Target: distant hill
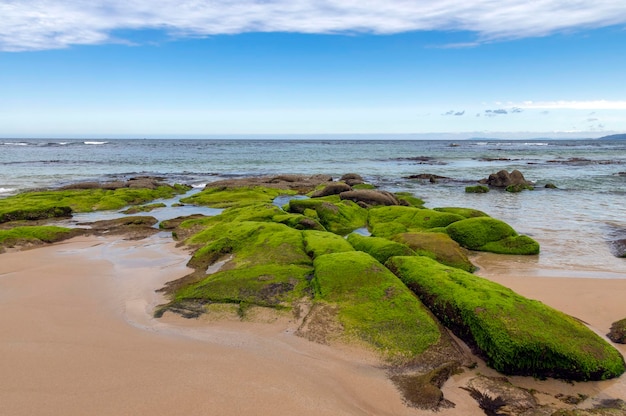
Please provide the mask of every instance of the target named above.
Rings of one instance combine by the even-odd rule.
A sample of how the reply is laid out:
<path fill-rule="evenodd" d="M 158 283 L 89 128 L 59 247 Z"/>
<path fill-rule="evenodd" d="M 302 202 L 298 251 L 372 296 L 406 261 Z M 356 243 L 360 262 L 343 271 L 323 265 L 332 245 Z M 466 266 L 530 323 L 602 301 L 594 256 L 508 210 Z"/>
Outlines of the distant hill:
<path fill-rule="evenodd" d="M 612 135 L 604 136 L 597 139 L 600 140 L 626 140 L 626 134 L 614 134 Z"/>

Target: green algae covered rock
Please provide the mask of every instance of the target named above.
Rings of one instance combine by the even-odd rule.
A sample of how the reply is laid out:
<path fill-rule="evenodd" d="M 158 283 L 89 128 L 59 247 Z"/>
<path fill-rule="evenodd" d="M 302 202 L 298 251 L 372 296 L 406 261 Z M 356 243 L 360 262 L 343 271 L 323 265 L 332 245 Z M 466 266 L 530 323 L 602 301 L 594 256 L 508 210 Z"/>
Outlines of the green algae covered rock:
<path fill-rule="evenodd" d="M 417 254 L 431 258 L 443 264 L 461 269 L 472 273 L 476 268 L 468 258 L 463 248 L 446 234 L 429 232 L 423 232 L 421 233 L 402 233 L 393 237 L 393 240 L 401 243 L 411 248 Z"/>
<path fill-rule="evenodd" d="M 462 246 L 471 250 L 486 251 L 502 254 L 519 254 L 523 255 L 538 254 L 540 249 L 538 243 L 534 240 L 527 236 L 521 236 L 509 225 L 499 220 L 489 217 L 478 217 L 474 218 L 470 218 L 450 224 L 446 228 L 448 235 Z"/>
<path fill-rule="evenodd" d="M 109 210 L 120 209 L 129 205 L 137 205 L 161 198 L 171 198 L 180 193 L 186 192 L 188 188 L 181 186 L 162 185 L 153 189 L 143 188 L 119 188 L 114 190 L 101 188 L 93 189 L 74 189 L 28 192 L 5 198 L 0 200 L 0 223 L 19 220 L 31 220 L 71 216 L 71 212 L 89 212 L 101 210 Z"/>
<path fill-rule="evenodd" d="M 77 230 L 62 227 L 52 226 L 19 226 L 9 229 L 0 229 L 0 247 L 12 247 L 20 245 L 35 245 L 60 241 L 77 235 Z"/>
<path fill-rule="evenodd" d="M 348 236 L 347 240 L 356 250 L 365 252 L 376 259 L 378 261 L 382 263 L 386 262 L 390 257 L 397 256 L 406 256 L 415 255 L 414 251 L 406 245 L 399 242 L 389 240 L 384 238 L 363 236 L 355 233 L 353 233 Z"/>
<path fill-rule="evenodd" d="M 149 212 L 155 209 L 167 207 L 164 203 L 156 203 L 152 204 L 135 206 L 129 208 L 121 212 L 128 215 L 133 214 L 141 213 L 145 212 Z"/>
<path fill-rule="evenodd" d="M 203 303 L 233 303 L 246 306 L 250 305 L 290 308 L 292 302 L 304 296 L 304 291 L 308 286 L 307 277 L 312 274 L 311 266 L 276 264 L 266 264 L 228 269 L 211 274 L 201 281 L 188 286 L 178 291 L 175 296 L 175 302 L 196 301 Z"/>
<path fill-rule="evenodd" d="M 243 307 L 251 305 L 288 309 L 292 306 L 291 302 L 302 297 L 309 286 L 308 280 L 312 274 L 312 261 L 305 251 L 302 232 L 281 224 L 269 222 L 243 221 L 239 222 L 215 222 L 187 240 L 189 245 L 198 247 L 189 263 L 199 271 L 191 284 L 176 286 L 171 302 L 160 309 L 157 314 L 161 313 L 166 309 L 187 310 L 186 315 L 193 316 L 203 312 L 201 305 L 207 305 L 213 303 L 233 303 Z M 211 273 L 200 272 L 218 261 L 225 262 L 220 269 Z"/>
<path fill-rule="evenodd" d="M 187 244 L 194 246 L 201 246 L 192 257 L 192 261 L 210 264 L 222 255 L 231 253 L 236 256 L 232 261 L 233 266 L 240 267 L 271 263 L 292 265 L 293 264 L 310 264 L 311 260 L 304 250 L 304 244 L 301 231 L 293 229 L 283 224 L 267 222 L 244 221 L 218 223 L 207 228 L 188 239 Z"/>
<path fill-rule="evenodd" d="M 434 208 L 434 210 L 440 212 L 444 212 L 456 214 L 466 218 L 483 217 L 489 217 L 489 215 L 482 211 L 476 209 L 459 207 L 441 207 L 439 208 Z"/>
<path fill-rule="evenodd" d="M 610 340 L 616 343 L 626 344 L 626 318 L 620 320 L 613 323 L 607 336 Z"/>
<path fill-rule="evenodd" d="M 424 201 L 421 199 L 416 197 L 412 194 L 408 192 L 398 192 L 394 194 L 401 203 L 403 205 L 409 206 L 417 208 L 424 208 Z"/>
<path fill-rule="evenodd" d="M 277 189 L 268 187 L 258 186 L 250 186 L 232 187 L 221 186 L 217 187 L 207 187 L 202 191 L 187 198 L 181 199 L 181 202 L 189 204 L 207 206 L 217 208 L 227 208 L 237 206 L 243 206 L 258 203 L 271 203 L 277 196 L 284 195 L 294 195 L 298 192 L 291 190 Z"/>
<path fill-rule="evenodd" d="M 452 223 L 466 218 L 457 214 L 445 212 L 440 212 L 433 210 L 402 206 L 389 206 L 387 207 L 377 207 L 369 210 L 368 224 L 372 235 L 379 237 L 390 237 L 398 233 L 414 231 L 421 231 L 441 227 L 445 227 Z"/>
<path fill-rule="evenodd" d="M 620 353 L 579 321 L 540 302 L 527 299 L 500 285 L 458 269 L 447 267 L 425 257 L 394 257 L 385 264 L 404 282 L 445 325 L 484 356 L 488 364 L 497 370 L 506 374 L 552 377 L 573 380 L 599 380 L 617 377 L 625 371 L 624 360 Z"/>
<path fill-rule="evenodd" d="M 307 230 L 302 232 L 304 243 L 306 253 L 313 259 L 325 254 L 354 251 L 353 247 L 346 239 L 339 235 L 323 231 Z"/>
<path fill-rule="evenodd" d="M 346 235 L 354 230 L 366 226 L 368 211 L 355 203 L 347 200 L 342 201 L 336 196 L 332 197 L 328 197 L 309 199 L 293 199 L 289 201 L 288 212 L 293 213 L 302 214 L 318 221 L 324 226 L 326 230 L 341 235 Z"/>
<path fill-rule="evenodd" d="M 315 274 L 312 282 L 315 301 L 329 304 L 337 308 L 337 316 L 347 336 L 356 338 L 384 353 L 393 362 L 404 362 L 426 351 L 439 342 L 441 335 L 438 325 L 424 306 L 393 274 L 371 256 L 362 252 L 347 252 L 322 255 L 314 260 Z"/>

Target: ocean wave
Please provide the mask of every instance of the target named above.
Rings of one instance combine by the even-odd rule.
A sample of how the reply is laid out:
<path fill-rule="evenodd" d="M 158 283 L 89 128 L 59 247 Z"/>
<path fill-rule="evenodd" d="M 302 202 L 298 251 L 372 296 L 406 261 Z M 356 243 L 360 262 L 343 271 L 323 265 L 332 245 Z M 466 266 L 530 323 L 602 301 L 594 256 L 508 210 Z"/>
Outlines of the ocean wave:
<path fill-rule="evenodd" d="M 16 188 L 6 188 L 0 187 L 0 194 L 4 194 L 11 193 L 16 191 Z"/>
<path fill-rule="evenodd" d="M 28 146 L 31 144 L 24 142 L 4 142 L 1 144 L 5 145 L 10 146 Z"/>
<path fill-rule="evenodd" d="M 84 141 L 83 144 L 88 145 L 103 145 L 109 143 L 106 141 Z"/>
<path fill-rule="evenodd" d="M 550 143 L 540 142 L 526 142 L 522 144 L 526 146 L 548 146 L 549 144 Z"/>

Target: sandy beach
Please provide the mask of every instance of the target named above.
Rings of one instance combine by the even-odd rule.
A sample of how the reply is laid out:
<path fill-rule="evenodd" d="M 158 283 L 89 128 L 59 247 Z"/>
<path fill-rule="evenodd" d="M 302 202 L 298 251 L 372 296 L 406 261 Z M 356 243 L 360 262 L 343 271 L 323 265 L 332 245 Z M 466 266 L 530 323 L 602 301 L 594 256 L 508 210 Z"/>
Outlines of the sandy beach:
<path fill-rule="evenodd" d="M 190 272 L 185 266 L 190 254 L 175 247 L 170 238 L 158 236 L 139 241 L 123 241 L 111 238 L 81 237 L 47 247 L 0 254 L 0 373 L 0 401 L 3 415 L 215 415 L 219 414 L 282 415 L 424 415 L 433 413 L 408 407 L 384 370 L 371 355 L 359 350 L 319 345 L 296 336 L 288 323 L 209 322 L 205 320 L 187 320 L 169 315 L 159 321 L 151 317 L 151 311 L 161 300 L 155 289 Z M 605 334 L 613 321 L 626 317 L 626 279 L 593 279 L 562 276 L 524 276 L 525 268 L 503 269 L 502 258 L 481 255 L 476 258 L 482 275 L 510 287 L 521 294 L 539 300 L 585 321 L 600 334 Z M 590 406 L 597 398 L 626 398 L 626 381 L 623 375 L 619 380 L 589 383 L 565 383 L 553 380 L 541 381 L 519 377 L 510 378 L 515 384 L 536 389 L 546 402 L 555 401 L 553 395 L 560 392 L 588 394 Z M 440 411 L 437 415 L 484 415 L 462 387 L 467 379 L 478 373 L 497 374 L 480 364 L 477 368 L 451 378 L 444 387 L 444 395 L 457 407 Z M 618 348 L 625 355 L 625 345 Z"/>

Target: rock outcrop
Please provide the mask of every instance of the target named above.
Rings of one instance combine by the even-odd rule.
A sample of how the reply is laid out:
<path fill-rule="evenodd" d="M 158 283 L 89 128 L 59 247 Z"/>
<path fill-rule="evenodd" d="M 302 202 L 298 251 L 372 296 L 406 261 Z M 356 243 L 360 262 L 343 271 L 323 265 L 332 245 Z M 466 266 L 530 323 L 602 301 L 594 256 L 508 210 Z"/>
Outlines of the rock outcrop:
<path fill-rule="evenodd" d="M 478 182 L 494 187 L 503 188 L 509 188 L 512 190 L 532 189 L 532 183 L 526 180 L 523 175 L 519 170 L 514 170 L 509 173 L 507 170 L 501 170 L 494 174 L 490 174 L 488 178 L 484 179 Z"/>

